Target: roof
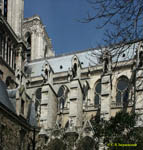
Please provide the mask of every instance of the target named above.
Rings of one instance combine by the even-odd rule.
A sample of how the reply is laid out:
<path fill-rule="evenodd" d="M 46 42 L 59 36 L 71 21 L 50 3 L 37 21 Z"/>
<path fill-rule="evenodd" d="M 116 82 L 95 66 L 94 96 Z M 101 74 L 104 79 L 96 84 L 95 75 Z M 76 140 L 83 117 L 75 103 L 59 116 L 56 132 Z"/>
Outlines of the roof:
<path fill-rule="evenodd" d="M 9 98 L 6 85 L 5 84 L 1 79 L 0 81 L 0 103 L 7 107 L 8 109 L 15 113 L 16 111 L 13 105 L 9 99 Z"/>
<path fill-rule="evenodd" d="M 51 67 L 54 72 L 54 73 L 58 73 L 68 71 L 72 66 L 72 58 L 76 55 L 78 58 L 80 62 L 81 66 L 81 68 L 87 68 L 87 67 L 99 65 L 99 58 L 95 56 L 96 53 L 99 57 L 98 52 L 100 50 L 96 49 L 90 49 L 88 50 L 87 50 L 70 54 L 60 55 L 62 56 L 57 56 L 50 58 L 46 58 L 38 60 L 33 61 L 27 65 L 30 69 L 28 70 L 31 70 L 31 77 L 34 77 L 41 76 L 43 67 L 44 67 L 44 64 L 48 61 Z M 117 60 L 121 62 L 122 61 L 129 60 L 133 58 L 135 54 L 135 51 L 137 44 L 135 44 L 133 43 L 130 47 L 126 46 L 122 50 L 124 55 L 122 55 L 118 56 L 118 54 L 111 60 L 114 62 L 118 61 Z"/>
<path fill-rule="evenodd" d="M 81 67 L 84 68 L 91 66 L 94 66 L 97 62 L 98 64 L 98 60 L 93 57 L 92 55 L 93 51 L 83 51 L 83 52 L 75 54 L 65 55 L 49 58 L 48 58 L 44 60 L 40 60 L 35 62 L 30 62 L 32 63 L 28 64 L 29 68 L 31 68 L 32 71 L 31 74 L 32 77 L 36 76 L 40 76 L 42 73 L 42 69 L 44 66 L 45 62 L 47 62 L 48 61 L 50 65 L 54 72 L 54 73 L 58 73 L 68 71 L 71 66 L 72 62 L 72 58 L 76 55 L 78 58 L 81 64 Z"/>

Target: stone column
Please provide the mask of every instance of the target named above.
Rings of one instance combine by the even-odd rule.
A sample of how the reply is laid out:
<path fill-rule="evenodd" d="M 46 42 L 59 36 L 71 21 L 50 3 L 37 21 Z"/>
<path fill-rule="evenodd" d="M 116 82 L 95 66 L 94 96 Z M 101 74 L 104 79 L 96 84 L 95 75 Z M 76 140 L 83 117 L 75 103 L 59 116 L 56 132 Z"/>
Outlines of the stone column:
<path fill-rule="evenodd" d="M 137 126 L 143 126 L 143 97 L 142 99 L 143 91 L 143 42 L 140 42 L 137 49 L 137 54 L 136 69 L 135 85 L 135 97 L 134 101 L 135 111 L 139 116 L 137 123 Z"/>
<path fill-rule="evenodd" d="M 83 118 L 83 95 L 82 90 L 80 85 L 80 81 L 77 79 L 78 80 L 73 80 L 70 85 L 70 97 L 69 112 L 69 121 L 70 127 L 71 129 L 75 127 L 80 127 L 82 126 Z"/>
<path fill-rule="evenodd" d="M 111 116 L 110 112 L 111 108 L 110 109 L 111 105 L 111 85 L 112 83 L 111 76 L 112 78 L 111 74 L 104 74 L 106 75 L 102 75 L 101 80 L 101 117 L 105 119 L 105 120 L 109 120 L 110 116 Z"/>
<path fill-rule="evenodd" d="M 5 39 L 4 52 L 4 59 L 6 62 L 7 58 L 7 51 L 8 41 L 8 37 L 6 35 Z"/>
<path fill-rule="evenodd" d="M 103 74 L 101 76 L 101 117 L 105 119 L 105 120 L 109 120 L 110 116 L 111 116 L 110 112 L 111 108 L 110 110 L 111 104 L 111 95 L 112 91 L 111 93 L 112 87 L 112 60 L 110 52 L 107 50 L 106 49 L 103 53 Z"/>
<path fill-rule="evenodd" d="M 16 81 L 20 86 L 22 84 L 22 80 L 20 79 L 22 79 L 21 75 L 22 65 L 22 45 L 18 45 L 18 47 L 14 50 L 16 51 L 16 55 L 13 61 L 14 64 L 16 62 L 16 73 L 15 71 L 16 77 Z M 13 55 L 14 57 L 14 54 Z M 16 61 L 15 60 L 16 58 Z"/>
<path fill-rule="evenodd" d="M 37 47 L 36 49 L 37 44 L 36 46 L 37 41 L 36 38 L 37 40 L 36 35 L 36 29 L 33 29 L 31 36 L 31 60 L 34 60 L 36 55 L 37 55 L 37 50 L 36 52 Z"/>
<path fill-rule="evenodd" d="M 14 0 L 13 2 L 12 0 L 12 5 L 10 2 L 11 6 L 10 9 L 7 11 L 11 11 L 8 13 L 8 19 L 11 26 L 15 32 L 18 37 L 21 37 L 22 33 L 22 24 L 23 20 L 24 8 L 24 0 Z"/>
<path fill-rule="evenodd" d="M 135 106 L 135 111 L 139 116 L 137 123 L 137 126 L 143 126 L 143 97 L 142 99 L 143 93 L 143 66 L 141 69 L 141 67 L 137 69 L 136 72 L 136 77 L 135 92 L 136 92 L 135 97 L 135 102 L 134 100 Z"/>
<path fill-rule="evenodd" d="M 41 108 L 40 124 L 45 128 L 43 129 L 49 130 L 53 128 L 54 128 L 55 124 L 56 124 L 57 114 L 57 100 L 56 95 L 54 91 L 50 85 L 45 85 L 44 87 L 43 85 L 42 92 Z"/>

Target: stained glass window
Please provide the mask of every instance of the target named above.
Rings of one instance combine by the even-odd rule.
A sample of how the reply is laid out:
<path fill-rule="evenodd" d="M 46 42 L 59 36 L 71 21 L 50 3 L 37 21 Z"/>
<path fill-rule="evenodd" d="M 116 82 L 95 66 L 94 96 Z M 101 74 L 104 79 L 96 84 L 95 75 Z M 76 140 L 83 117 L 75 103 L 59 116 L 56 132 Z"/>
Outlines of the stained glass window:
<path fill-rule="evenodd" d="M 67 97 L 68 91 L 67 87 L 65 86 L 61 86 L 58 91 L 58 99 L 59 103 L 58 106 L 59 104 L 58 109 L 64 109 Z"/>
<path fill-rule="evenodd" d="M 100 104 L 101 94 L 101 81 L 99 80 L 96 85 L 95 88 L 95 93 L 94 102 L 95 106 Z"/>
<path fill-rule="evenodd" d="M 117 89 L 116 100 L 117 104 L 120 104 L 128 101 L 129 95 L 129 87 L 128 89 L 129 85 L 129 80 L 125 77 L 121 77 L 118 81 L 117 85 Z"/>

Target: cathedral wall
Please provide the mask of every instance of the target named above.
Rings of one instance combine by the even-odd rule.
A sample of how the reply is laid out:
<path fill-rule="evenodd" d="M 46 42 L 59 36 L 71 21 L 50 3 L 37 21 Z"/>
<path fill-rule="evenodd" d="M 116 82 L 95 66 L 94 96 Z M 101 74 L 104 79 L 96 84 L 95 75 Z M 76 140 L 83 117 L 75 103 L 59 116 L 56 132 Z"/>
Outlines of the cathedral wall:
<path fill-rule="evenodd" d="M 4 64 L 0 64 L 0 70 L 4 71 L 3 72 L 3 81 L 6 81 L 6 78 L 9 76 L 13 79 L 15 80 L 15 76 L 13 72 L 8 69 L 10 68 L 7 68 Z"/>
<path fill-rule="evenodd" d="M 16 120 L 11 117 L 7 115 L 9 114 L 3 113 L 0 109 L 0 138 L 1 136 L 0 145 L 0 149 L 3 150 L 19 150 L 19 149 L 23 150 L 27 150 L 28 146 L 29 146 L 30 149 L 30 141 L 29 139 L 32 134 L 31 134 L 29 130 L 15 121 Z"/>

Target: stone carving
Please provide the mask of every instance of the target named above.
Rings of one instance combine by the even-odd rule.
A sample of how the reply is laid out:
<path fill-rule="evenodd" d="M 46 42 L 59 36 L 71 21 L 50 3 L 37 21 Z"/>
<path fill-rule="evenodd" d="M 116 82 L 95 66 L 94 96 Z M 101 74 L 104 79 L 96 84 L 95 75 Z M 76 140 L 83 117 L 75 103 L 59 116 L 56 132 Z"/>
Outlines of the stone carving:
<path fill-rule="evenodd" d="M 105 50 L 105 52 L 103 54 L 103 73 L 106 73 L 111 72 L 112 68 L 111 63 L 112 63 L 111 56 L 109 52 L 110 51 Z"/>
<path fill-rule="evenodd" d="M 15 72 L 17 80 L 20 81 L 21 81 L 22 77 L 20 68 L 18 67 L 16 70 L 16 74 Z"/>
<path fill-rule="evenodd" d="M 43 72 L 44 73 L 40 75 L 42 76 L 44 81 L 47 81 L 49 76 L 49 68 L 50 70 L 48 63 L 45 63 L 45 64 L 42 70 Z"/>

